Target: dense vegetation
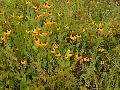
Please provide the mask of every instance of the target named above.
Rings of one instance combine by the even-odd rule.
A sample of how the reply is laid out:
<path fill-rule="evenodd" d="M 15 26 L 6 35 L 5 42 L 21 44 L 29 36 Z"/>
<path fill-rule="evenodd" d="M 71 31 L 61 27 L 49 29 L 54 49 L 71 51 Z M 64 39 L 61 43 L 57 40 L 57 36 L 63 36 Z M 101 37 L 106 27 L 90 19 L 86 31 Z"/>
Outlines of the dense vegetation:
<path fill-rule="evenodd" d="M 120 90 L 120 7 L 112 0 L 0 0 L 0 89 L 3 90 Z"/>

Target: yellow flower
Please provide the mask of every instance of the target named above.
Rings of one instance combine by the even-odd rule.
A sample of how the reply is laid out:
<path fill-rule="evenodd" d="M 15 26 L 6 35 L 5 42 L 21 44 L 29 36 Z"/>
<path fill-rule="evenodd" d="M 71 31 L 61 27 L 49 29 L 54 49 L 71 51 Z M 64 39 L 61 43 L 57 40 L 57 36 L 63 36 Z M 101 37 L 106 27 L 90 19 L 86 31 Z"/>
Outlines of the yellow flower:
<path fill-rule="evenodd" d="M 78 39 L 77 38 L 75 34 L 71 34 L 70 37 L 72 40 Z"/>
<path fill-rule="evenodd" d="M 28 30 L 24 30 L 27 32 L 25 33 L 30 33 L 32 31 Z"/>
<path fill-rule="evenodd" d="M 120 56 L 120 51 L 119 54 Z"/>
<path fill-rule="evenodd" d="M 40 41 L 39 38 L 36 38 L 35 40 L 35 44 L 39 45 Z"/>
<path fill-rule="evenodd" d="M 1 36 L 0 40 L 3 41 L 5 41 L 5 36 Z"/>
<path fill-rule="evenodd" d="M 44 47 L 48 45 L 48 42 L 40 42 L 39 45 Z"/>
<path fill-rule="evenodd" d="M 38 7 L 33 5 L 32 8 L 32 9 L 36 10 Z"/>
<path fill-rule="evenodd" d="M 103 52 L 105 49 L 101 47 L 101 48 L 98 49 L 98 51 Z"/>
<path fill-rule="evenodd" d="M 58 13 L 56 14 L 60 17 L 64 15 L 62 13 Z"/>
<path fill-rule="evenodd" d="M 46 20 L 44 23 L 44 25 L 50 25 L 54 23 L 52 20 Z"/>
<path fill-rule="evenodd" d="M 55 53 L 56 58 L 57 57 L 60 57 L 61 56 L 60 52 L 59 52 Z"/>
<path fill-rule="evenodd" d="M 70 4 L 70 0 L 66 0 L 67 5 L 69 2 Z"/>
<path fill-rule="evenodd" d="M 43 46 L 43 47 L 48 45 L 48 42 L 43 42 L 39 40 L 41 39 L 37 38 L 35 40 L 35 44 L 37 44 L 39 46 Z"/>
<path fill-rule="evenodd" d="M 38 45 L 41 46 L 42 46 L 42 42 L 40 40 Z"/>
<path fill-rule="evenodd" d="M 21 60 L 21 64 L 25 65 L 26 63 L 27 65 L 27 60 L 25 59 L 26 60 Z"/>
<path fill-rule="evenodd" d="M 83 28 L 82 32 L 83 31 L 84 32 L 86 32 L 88 28 L 87 27 Z"/>
<path fill-rule="evenodd" d="M 77 53 L 76 58 L 78 61 L 82 59 L 82 57 L 79 53 L 78 55 Z"/>
<path fill-rule="evenodd" d="M 90 60 L 90 58 L 86 57 L 82 59 L 84 60 L 82 61 L 89 62 Z"/>
<path fill-rule="evenodd" d="M 60 26 L 57 26 L 57 31 L 61 30 L 60 29 Z"/>
<path fill-rule="evenodd" d="M 43 5 L 44 8 L 50 8 L 51 6 L 47 3 L 49 2 L 45 2 Z"/>
<path fill-rule="evenodd" d="M 101 66 L 102 65 L 106 62 L 102 60 L 100 62 Z"/>
<path fill-rule="evenodd" d="M 6 30 L 8 31 L 4 32 L 5 37 L 6 36 L 10 35 L 11 31 L 12 30 Z"/>
<path fill-rule="evenodd" d="M 46 37 L 48 34 L 49 33 L 41 33 L 38 35 Z"/>
<path fill-rule="evenodd" d="M 65 59 L 67 59 L 71 57 L 72 57 L 73 52 L 69 50 L 68 50 L 65 55 Z"/>
<path fill-rule="evenodd" d="M 28 4 L 31 2 L 29 1 L 24 2 L 27 4 Z"/>
<path fill-rule="evenodd" d="M 39 18 L 43 15 L 40 13 L 39 14 L 38 13 L 36 17 Z"/>
<path fill-rule="evenodd" d="M 55 49 L 53 47 L 51 50 L 51 53 L 55 53 Z"/>
<path fill-rule="evenodd" d="M 67 29 L 69 29 L 69 26 L 65 25 L 64 27 Z"/>
<path fill-rule="evenodd" d="M 97 28 L 98 33 L 99 32 L 102 32 L 104 30 L 102 29 L 104 28 L 101 27 Z"/>
<path fill-rule="evenodd" d="M 48 16 L 52 15 L 52 12 L 45 12 L 44 14 Z"/>
<path fill-rule="evenodd" d="M 80 34 L 76 34 L 76 38 L 80 38 L 82 36 Z"/>
<path fill-rule="evenodd" d="M 100 23 L 97 28 L 96 28 L 98 32 L 102 32 L 103 30 L 103 25 L 104 24 Z"/>
<path fill-rule="evenodd" d="M 60 46 L 58 44 L 54 43 L 52 46 L 52 48 L 58 48 Z"/>
<path fill-rule="evenodd" d="M 20 19 L 21 19 L 25 16 L 21 15 L 17 17 L 19 18 Z"/>
<path fill-rule="evenodd" d="M 38 35 L 38 33 L 36 29 L 33 29 L 32 32 L 33 37 L 34 36 Z"/>

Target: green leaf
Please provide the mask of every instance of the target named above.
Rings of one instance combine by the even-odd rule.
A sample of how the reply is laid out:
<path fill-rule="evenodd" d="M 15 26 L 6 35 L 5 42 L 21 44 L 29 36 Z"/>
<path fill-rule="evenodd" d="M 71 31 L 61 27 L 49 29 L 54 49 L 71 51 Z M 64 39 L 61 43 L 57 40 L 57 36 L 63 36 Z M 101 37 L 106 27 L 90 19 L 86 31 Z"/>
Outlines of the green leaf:
<path fill-rule="evenodd" d="M 47 40 L 45 37 L 41 37 L 41 39 L 43 42 Z"/>
<path fill-rule="evenodd" d="M 35 46 L 35 45 L 31 48 L 34 49 L 36 52 L 38 50 L 38 46 Z"/>
<path fill-rule="evenodd" d="M 70 61 L 68 59 L 66 62 L 66 67 L 70 67 Z"/>

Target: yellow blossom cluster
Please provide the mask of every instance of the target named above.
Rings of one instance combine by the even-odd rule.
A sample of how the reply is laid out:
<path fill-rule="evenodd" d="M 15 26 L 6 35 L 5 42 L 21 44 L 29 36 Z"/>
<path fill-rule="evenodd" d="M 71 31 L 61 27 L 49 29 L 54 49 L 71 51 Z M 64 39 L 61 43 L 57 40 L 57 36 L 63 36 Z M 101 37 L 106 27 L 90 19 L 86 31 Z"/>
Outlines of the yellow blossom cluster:
<path fill-rule="evenodd" d="M 7 31 L 3 32 L 0 38 L 0 41 L 5 41 L 10 34 L 11 34 L 11 30 L 5 30 Z"/>
<path fill-rule="evenodd" d="M 48 42 L 47 41 L 43 41 L 39 38 L 41 37 L 45 37 L 45 38 L 49 37 L 49 33 L 47 32 L 43 32 L 45 27 L 45 29 L 49 27 L 50 27 L 51 30 L 52 25 L 54 26 L 55 24 L 56 30 L 56 31 L 60 31 L 61 29 L 62 25 L 52 18 L 50 17 L 54 17 L 54 13 L 51 11 L 52 5 L 51 5 L 47 2 L 45 2 L 42 4 L 43 12 L 39 12 L 36 17 L 39 18 L 42 16 L 46 18 L 43 21 L 43 25 L 39 26 L 38 25 L 35 29 L 31 30 L 26 30 L 27 33 L 31 33 L 33 37 L 34 36 L 35 38 L 34 43 L 39 46 L 43 46 L 44 47 L 48 45 Z M 51 53 L 54 54 L 55 57 L 59 58 L 61 56 L 61 52 L 58 50 L 59 46 L 59 44 L 55 43 L 53 43 L 51 47 Z M 75 55 L 76 63 L 77 61 L 86 62 L 90 62 L 91 60 L 91 58 L 87 57 L 83 57 L 82 55 L 78 54 Z M 72 40 L 79 40 L 81 38 L 81 34 L 77 34 L 73 32 L 69 34 L 68 38 L 70 38 Z M 100 23 L 97 25 L 93 20 L 92 23 L 95 27 L 95 28 L 97 31 L 98 32 L 104 31 L 103 30 L 103 25 L 104 24 Z M 64 56 L 64 59 L 71 59 L 69 58 L 73 56 L 73 51 L 69 50 L 67 50 Z M 62 17 L 64 16 L 62 12 L 56 12 L 56 14 L 58 17 Z M 86 32 L 88 30 L 88 26 L 84 26 L 82 30 L 82 32 Z M 67 30 L 71 28 L 69 26 L 65 24 L 65 25 L 62 26 L 65 28 L 65 31 L 67 28 Z M 32 9 L 37 10 L 38 8 L 38 6 L 34 5 L 33 4 Z M 100 47 L 98 50 L 99 52 L 103 52 L 105 49 Z M 24 18 L 21 16 L 19 16 L 19 18 Z M 51 31 L 52 33 L 52 30 Z"/>
<path fill-rule="evenodd" d="M 56 50 L 59 46 L 59 44 L 55 43 L 53 44 L 52 45 L 51 49 L 51 53 L 53 53 L 57 58 L 61 56 L 61 55 L 60 51 Z"/>
<path fill-rule="evenodd" d="M 103 25 L 103 23 L 98 23 L 100 24 L 96 25 L 96 31 L 98 32 L 102 32 L 104 30 Z"/>
<path fill-rule="evenodd" d="M 48 42 L 46 41 L 41 41 L 39 37 L 47 37 L 48 35 L 48 33 L 46 32 L 38 32 L 43 29 L 42 28 L 41 26 L 37 26 L 35 29 L 31 30 L 26 30 L 26 32 L 32 34 L 32 36 L 36 37 L 35 38 L 34 43 L 35 41 L 35 44 L 39 46 L 43 46 L 43 47 L 48 45 Z"/>
<path fill-rule="evenodd" d="M 39 40 L 41 39 L 37 38 L 35 40 L 35 44 L 39 46 L 43 46 L 44 47 L 48 45 L 48 42 L 43 42 Z"/>
<path fill-rule="evenodd" d="M 70 34 L 70 39 L 75 40 L 80 38 L 82 36 L 79 34 Z"/>
<path fill-rule="evenodd" d="M 72 51 L 68 50 L 67 51 L 64 58 L 66 59 L 70 59 L 68 58 L 72 57 L 73 53 Z"/>
<path fill-rule="evenodd" d="M 90 58 L 86 56 L 80 55 L 82 54 L 77 54 L 76 57 L 76 61 L 85 62 L 90 62 L 91 58 Z"/>

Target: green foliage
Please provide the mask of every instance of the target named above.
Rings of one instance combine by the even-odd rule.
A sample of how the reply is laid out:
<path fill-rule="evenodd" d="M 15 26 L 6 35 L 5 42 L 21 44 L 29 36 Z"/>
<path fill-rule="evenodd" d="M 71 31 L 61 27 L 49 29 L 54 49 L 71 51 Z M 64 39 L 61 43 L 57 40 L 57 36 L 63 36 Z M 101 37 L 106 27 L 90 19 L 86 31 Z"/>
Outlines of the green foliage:
<path fill-rule="evenodd" d="M 45 0 L 0 0 L 0 89 L 3 90 L 119 90 L 120 88 L 120 27 L 120 8 L 111 0 L 49 0 L 45 2 Z"/>

